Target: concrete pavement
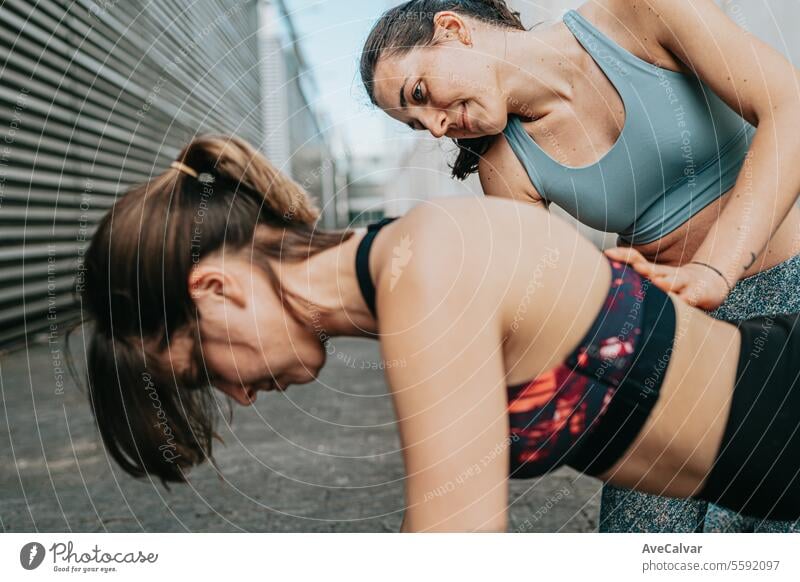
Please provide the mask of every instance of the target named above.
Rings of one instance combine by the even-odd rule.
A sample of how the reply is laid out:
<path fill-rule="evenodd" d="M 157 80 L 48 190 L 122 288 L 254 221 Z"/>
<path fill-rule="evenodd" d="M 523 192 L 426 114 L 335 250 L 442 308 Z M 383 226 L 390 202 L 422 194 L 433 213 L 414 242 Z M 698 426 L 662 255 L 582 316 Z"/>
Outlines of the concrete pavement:
<path fill-rule="evenodd" d="M 404 473 L 393 411 L 381 371 L 373 368 L 380 359 L 376 342 L 342 338 L 334 343 L 335 350 L 318 383 L 293 387 L 283 394 L 263 394 L 252 408 L 235 407 L 231 426 L 221 420 L 220 429 L 226 444 L 214 450 L 224 481 L 208 465 L 193 471 L 190 486 L 172 486 L 169 492 L 156 482 L 134 480 L 118 468 L 106 454 L 99 439 L 84 392 L 74 384 L 63 363 L 63 343 L 41 343 L 0 357 L 0 532 L 37 531 L 110 532 L 257 531 L 302 532 L 336 531 L 397 532 L 402 518 Z M 545 478 L 511 482 L 510 530 L 530 532 L 567 532 L 596 531 L 600 483 L 564 468 Z M 73 337 L 73 353 L 79 358 L 81 335 Z"/>

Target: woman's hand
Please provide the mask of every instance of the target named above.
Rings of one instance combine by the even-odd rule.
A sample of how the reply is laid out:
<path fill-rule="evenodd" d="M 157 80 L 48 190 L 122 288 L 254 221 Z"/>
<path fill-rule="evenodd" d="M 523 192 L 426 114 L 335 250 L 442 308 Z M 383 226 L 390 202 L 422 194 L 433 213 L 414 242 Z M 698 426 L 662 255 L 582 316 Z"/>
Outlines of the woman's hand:
<path fill-rule="evenodd" d="M 609 258 L 630 264 L 637 273 L 650 279 L 657 287 L 666 292 L 674 292 L 686 302 L 691 305 L 706 310 L 712 310 L 718 307 L 723 303 L 729 292 L 729 286 L 719 273 L 704 265 L 688 263 L 678 267 L 657 264 L 647 260 L 639 251 L 628 247 L 616 247 L 603 251 Z"/>

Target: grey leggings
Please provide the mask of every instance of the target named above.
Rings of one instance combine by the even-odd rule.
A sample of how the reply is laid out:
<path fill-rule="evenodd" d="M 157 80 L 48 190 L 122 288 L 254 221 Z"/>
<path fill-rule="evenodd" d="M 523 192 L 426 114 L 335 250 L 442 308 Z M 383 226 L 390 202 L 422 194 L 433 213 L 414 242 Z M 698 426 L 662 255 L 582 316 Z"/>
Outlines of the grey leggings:
<path fill-rule="evenodd" d="M 800 522 L 769 521 L 746 517 L 721 507 L 703 501 L 668 498 L 629 490 L 605 484 L 602 491 L 599 532 L 723 532 L 800 532 Z M 709 315 L 722 320 L 743 319 L 764 315 L 800 312 L 800 254 L 786 261 L 755 275 L 739 281 L 723 304 Z"/>

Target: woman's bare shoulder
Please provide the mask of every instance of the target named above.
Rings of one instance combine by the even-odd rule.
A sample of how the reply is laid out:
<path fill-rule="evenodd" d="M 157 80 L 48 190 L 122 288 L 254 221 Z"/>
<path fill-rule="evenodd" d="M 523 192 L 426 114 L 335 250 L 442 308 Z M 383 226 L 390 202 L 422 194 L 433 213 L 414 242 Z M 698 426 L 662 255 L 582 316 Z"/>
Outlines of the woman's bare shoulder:
<path fill-rule="evenodd" d="M 457 302 L 461 293 L 490 301 L 499 301 L 517 279 L 521 280 L 526 276 L 525 267 L 535 263 L 539 255 L 546 252 L 544 248 L 547 241 L 573 246 L 577 235 L 573 226 L 539 206 L 501 198 L 466 196 L 429 200 L 417 206 L 387 227 L 376 240 L 373 250 L 372 270 L 379 299 L 384 288 L 392 297 L 390 302 L 401 307 L 403 302 L 425 302 L 429 299 L 437 301 L 446 295 L 450 301 Z"/>
<path fill-rule="evenodd" d="M 392 225 L 391 234 L 383 240 L 396 242 L 403 238 L 411 238 L 427 249 L 435 247 L 450 251 L 460 248 L 469 249 L 495 244 L 509 237 L 508 227 L 515 224 L 518 229 L 523 223 L 540 223 L 548 218 L 545 210 L 529 204 L 521 204 L 517 201 L 506 198 L 474 196 L 455 196 L 429 199 L 414 207 Z M 379 252 L 387 250 L 384 243 Z"/>
<path fill-rule="evenodd" d="M 662 26 L 652 5 L 635 0 L 598 0 L 579 7 L 578 11 L 588 18 L 601 32 L 636 57 L 651 64 L 671 71 L 691 74 L 691 70 L 658 41 L 659 35 L 658 30 Z"/>
<path fill-rule="evenodd" d="M 478 282 L 477 273 L 483 272 L 485 277 L 496 268 L 494 259 L 500 248 L 507 244 L 511 216 L 516 212 L 526 216 L 536 209 L 506 200 L 472 196 L 442 198 L 425 201 L 388 226 L 375 241 L 373 248 L 372 270 L 379 296 L 383 285 L 392 290 L 401 290 L 401 298 L 396 293 L 392 300 L 421 301 L 417 294 L 434 293 L 453 293 L 455 289 L 465 288 Z"/>

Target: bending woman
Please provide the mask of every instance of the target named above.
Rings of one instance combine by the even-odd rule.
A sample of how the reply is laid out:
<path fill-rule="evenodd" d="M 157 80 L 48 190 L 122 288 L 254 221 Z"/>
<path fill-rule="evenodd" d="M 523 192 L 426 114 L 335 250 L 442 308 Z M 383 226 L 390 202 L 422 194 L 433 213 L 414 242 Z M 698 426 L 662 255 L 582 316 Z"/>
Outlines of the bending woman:
<path fill-rule="evenodd" d="M 618 243 L 634 250 L 610 249 L 613 258 L 630 258 L 635 269 L 661 287 L 725 320 L 800 311 L 800 245 L 800 212 L 794 203 L 800 188 L 798 124 L 797 71 L 780 53 L 734 24 L 712 0 L 674 1 L 594 0 L 566 13 L 551 26 L 526 31 L 519 18 L 502 0 L 413 0 L 385 12 L 366 41 L 361 64 L 362 78 L 372 101 L 397 120 L 439 138 L 452 137 L 459 148 L 452 175 L 460 180 L 477 171 L 486 195 L 509 197 L 546 207 L 553 202 L 582 223 L 618 235 Z M 680 502 L 606 486 L 602 494 L 600 531 L 676 531 L 791 530 L 791 523 L 761 523 L 695 502 Z"/>
<path fill-rule="evenodd" d="M 314 229 L 317 212 L 306 194 L 241 139 L 202 135 L 188 145 L 168 171 L 123 196 L 102 221 L 87 252 L 84 302 L 94 322 L 88 364 L 91 403 L 105 446 L 126 471 L 137 476 L 154 475 L 166 481 L 184 481 L 189 468 L 211 457 L 213 435 L 212 386 L 246 406 L 261 392 L 313 381 L 323 365 L 329 336 L 377 336 L 385 361 L 406 361 L 386 373 L 398 421 L 407 476 L 404 531 L 505 530 L 507 522 L 507 479 L 535 477 L 565 464 L 603 480 L 640 491 L 706 499 L 759 518 L 800 518 L 800 386 L 800 335 L 795 315 L 748 321 L 738 327 L 714 319 L 663 292 L 623 263 L 609 260 L 571 226 L 539 208 L 506 200 L 461 198 L 419 206 L 400 219 L 385 219 L 364 231 L 322 232 Z M 446 483 L 458 483 L 444 495 L 429 495 Z M 163 407 L 154 409 L 149 389 L 156 391 Z M 163 448 L 167 431 L 175 448 Z"/>

